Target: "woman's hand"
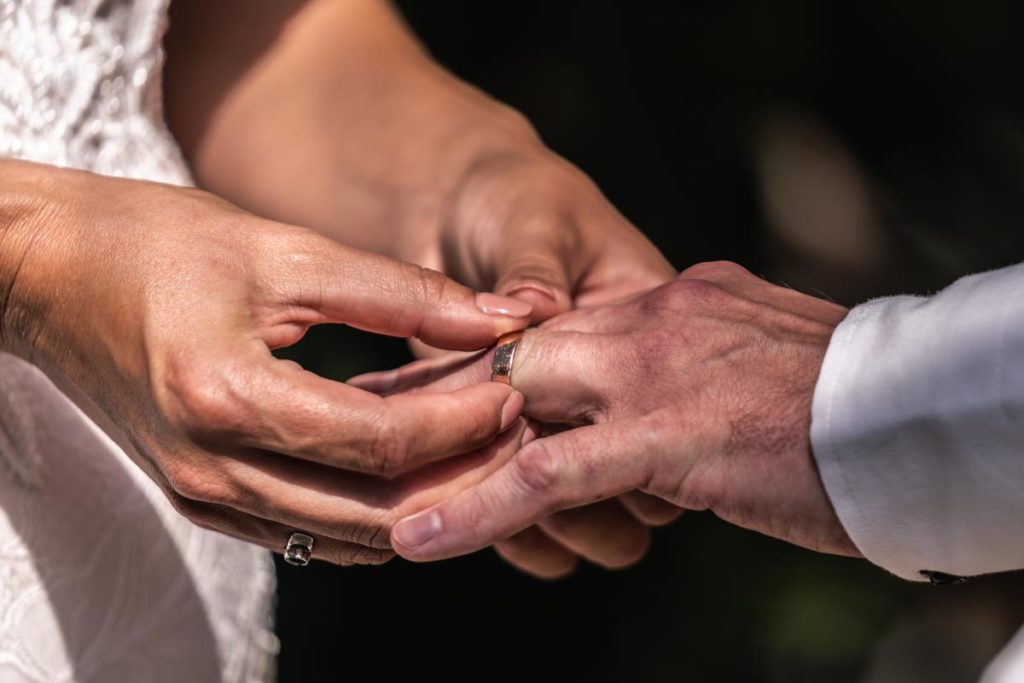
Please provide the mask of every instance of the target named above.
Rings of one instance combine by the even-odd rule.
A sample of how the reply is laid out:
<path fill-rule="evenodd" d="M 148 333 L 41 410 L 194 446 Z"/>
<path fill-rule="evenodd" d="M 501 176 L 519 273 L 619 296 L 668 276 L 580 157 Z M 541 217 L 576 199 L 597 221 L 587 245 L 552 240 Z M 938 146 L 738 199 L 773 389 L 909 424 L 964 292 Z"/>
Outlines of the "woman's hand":
<path fill-rule="evenodd" d="M 601 305 L 623 300 L 670 280 L 676 273 L 663 257 L 607 200 L 584 174 L 546 148 L 525 118 L 440 68 L 411 35 L 389 3 L 377 0 L 266 3 L 244 26 L 233 20 L 239 11 L 249 12 L 251 3 L 235 0 L 214 3 L 182 0 L 172 5 L 172 29 L 168 37 L 168 111 L 172 127 L 182 140 L 201 184 L 261 215 L 312 227 L 344 243 L 395 256 L 445 273 L 475 289 L 512 296 L 532 305 L 535 324 L 579 305 Z M 641 494 L 629 494 L 620 501 L 552 520 L 544 532 L 530 531 L 498 547 L 504 556 L 530 572 L 549 577 L 565 574 L 575 565 L 577 552 L 610 567 L 636 561 L 647 546 L 647 522 L 673 519 L 679 511 Z M 609 519 L 619 519 L 622 533 L 609 543 L 606 532 Z M 435 355 L 437 350 L 414 340 L 418 355 Z"/>
<path fill-rule="evenodd" d="M 710 509 L 728 521 L 824 552 L 857 554 L 833 512 L 815 468 L 809 442 L 810 406 L 815 383 L 832 331 L 847 312 L 840 306 L 767 283 L 731 263 L 697 265 L 672 282 L 626 304 L 571 312 L 525 335 L 517 352 L 511 381 L 527 398 L 525 413 L 540 420 L 577 426 L 573 429 L 530 442 L 484 482 L 396 526 L 391 535 L 397 552 L 413 560 L 429 560 L 468 552 L 502 539 L 551 514 L 637 489 L 688 509 Z M 450 389 L 483 379 L 489 370 L 489 358 L 482 356 L 447 374 L 423 364 L 386 380 L 400 387 Z"/>
<path fill-rule="evenodd" d="M 531 310 L 527 304 L 489 294 L 477 294 L 435 272 L 347 248 L 307 230 L 259 219 L 201 191 L 1 161 L 0 330 L 3 346 L 36 364 L 115 436 L 182 513 L 201 524 L 281 551 L 291 530 L 300 529 L 318 537 L 316 556 L 339 562 L 379 561 L 389 556 L 388 530 L 400 512 L 455 492 L 463 472 L 477 472 L 522 435 L 521 425 L 489 448 L 402 480 L 403 472 L 484 446 L 513 424 L 522 404 L 521 394 L 492 382 L 438 395 L 383 398 L 317 376 L 272 355 L 271 350 L 296 342 L 315 323 L 344 323 L 373 332 L 421 339 L 436 346 L 467 351 L 487 347 L 501 334 L 524 326 Z"/>
<path fill-rule="evenodd" d="M 254 13 L 257 31 L 232 19 L 250 6 L 241 0 L 215 3 L 180 1 L 169 39 L 168 107 L 172 126 L 183 141 L 202 185 L 260 215 L 312 227 L 344 243 L 383 253 L 441 271 L 475 289 L 513 296 L 533 304 L 534 323 L 578 305 L 602 305 L 633 296 L 670 280 L 676 272 L 652 244 L 611 205 L 587 176 L 546 148 L 526 118 L 440 68 L 415 40 L 389 3 L 377 0 L 280 4 L 276 10 Z M 283 26 L 275 26 L 287 6 L 295 12 Z"/>
<path fill-rule="evenodd" d="M 590 307 L 623 301 L 660 285 L 674 277 L 675 272 L 658 250 L 605 199 L 591 180 L 566 161 L 525 135 L 517 148 L 491 156 L 483 154 L 452 189 L 434 239 L 427 242 L 407 241 L 416 251 L 405 254 L 412 261 L 442 269 L 451 276 L 474 287 L 522 299 L 532 305 L 535 324 L 577 307 Z"/>

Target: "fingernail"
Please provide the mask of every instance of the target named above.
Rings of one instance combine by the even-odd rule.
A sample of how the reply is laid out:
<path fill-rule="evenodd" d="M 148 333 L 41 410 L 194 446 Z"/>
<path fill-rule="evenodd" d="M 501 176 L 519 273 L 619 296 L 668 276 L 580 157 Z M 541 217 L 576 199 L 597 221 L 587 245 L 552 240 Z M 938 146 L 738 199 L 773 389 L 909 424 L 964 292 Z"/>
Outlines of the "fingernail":
<path fill-rule="evenodd" d="M 441 515 L 435 511 L 427 511 L 408 518 L 398 523 L 394 528 L 392 534 L 396 542 L 407 549 L 415 549 L 425 544 L 441 533 Z"/>
<path fill-rule="evenodd" d="M 517 294 L 530 293 L 536 293 L 548 299 L 552 302 L 557 302 L 557 296 L 554 289 L 545 284 L 539 282 L 531 281 L 517 284 L 507 291 L 507 296 L 513 296 Z"/>
<path fill-rule="evenodd" d="M 501 431 L 505 431 L 514 423 L 521 413 L 525 402 L 524 396 L 521 392 L 515 391 L 508 397 L 503 405 L 501 412 Z"/>
<path fill-rule="evenodd" d="M 517 318 L 525 318 L 529 316 L 532 311 L 532 306 L 527 303 L 512 298 L 491 293 L 483 292 L 476 295 L 476 303 L 479 309 L 485 313 L 491 315 L 499 315 Z"/>

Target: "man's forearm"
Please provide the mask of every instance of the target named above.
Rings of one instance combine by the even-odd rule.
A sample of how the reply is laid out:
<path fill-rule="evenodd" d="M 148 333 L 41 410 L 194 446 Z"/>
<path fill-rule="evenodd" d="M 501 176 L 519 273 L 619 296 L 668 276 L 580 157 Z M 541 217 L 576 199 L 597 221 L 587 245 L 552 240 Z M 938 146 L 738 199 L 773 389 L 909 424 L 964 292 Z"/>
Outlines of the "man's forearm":
<path fill-rule="evenodd" d="M 396 241 L 417 238 L 408 232 L 399 237 L 400 225 L 428 232 L 437 227 L 445 194 L 482 154 L 533 136 L 522 118 L 441 70 L 423 50 L 388 3 L 378 0 L 318 0 L 294 9 L 289 17 L 279 17 L 283 29 L 263 47 L 247 47 L 252 63 L 227 69 L 215 66 L 218 60 L 232 59 L 234 41 L 250 40 L 226 25 L 223 40 L 200 47 L 208 58 L 191 57 L 188 64 L 175 61 L 189 42 L 182 32 L 170 42 L 168 93 L 170 120 L 182 139 L 202 185 L 262 215 L 315 228 L 349 244 L 395 255 Z M 205 106 L 207 112 L 197 112 L 188 105 L 198 82 L 206 82 Z M 176 29 L 187 34 L 188 25 Z"/>

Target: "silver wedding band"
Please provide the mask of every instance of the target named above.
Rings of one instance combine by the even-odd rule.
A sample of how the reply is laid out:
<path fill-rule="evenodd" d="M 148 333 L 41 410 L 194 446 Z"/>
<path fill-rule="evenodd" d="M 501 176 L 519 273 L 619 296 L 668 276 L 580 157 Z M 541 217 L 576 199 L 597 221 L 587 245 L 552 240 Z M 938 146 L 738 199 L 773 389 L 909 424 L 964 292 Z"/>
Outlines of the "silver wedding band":
<path fill-rule="evenodd" d="M 285 548 L 284 555 L 284 560 L 289 564 L 302 567 L 308 565 L 311 559 L 315 541 L 313 537 L 307 534 L 299 532 L 294 532 L 290 536 Z"/>
<path fill-rule="evenodd" d="M 507 384 L 511 385 L 511 375 L 516 351 L 523 336 L 523 331 L 517 331 L 502 336 L 498 341 L 492 361 L 492 370 L 491 381 Z"/>

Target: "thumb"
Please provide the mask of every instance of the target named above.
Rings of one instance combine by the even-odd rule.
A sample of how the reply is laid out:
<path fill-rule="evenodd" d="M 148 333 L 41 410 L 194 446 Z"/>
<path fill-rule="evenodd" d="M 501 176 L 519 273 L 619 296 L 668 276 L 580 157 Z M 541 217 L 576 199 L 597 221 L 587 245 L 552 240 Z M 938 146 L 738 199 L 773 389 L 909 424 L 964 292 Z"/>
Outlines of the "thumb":
<path fill-rule="evenodd" d="M 627 448 L 630 457 L 618 457 L 614 444 L 622 438 L 610 426 L 591 426 L 573 430 L 531 442 L 487 479 L 440 504 L 400 521 L 391 532 L 392 547 L 402 556 L 413 561 L 430 561 L 468 553 L 502 540 L 558 511 L 605 499 L 633 489 L 642 483 L 646 466 L 643 458 L 636 457 L 632 448 Z"/>
<path fill-rule="evenodd" d="M 277 290 L 285 294 L 285 305 L 316 313 L 316 322 L 344 323 L 366 331 L 398 337 L 415 337 L 433 346 L 453 350 L 475 350 L 491 345 L 500 335 L 526 327 L 533 308 L 524 301 L 491 293 L 478 293 L 433 270 L 346 247 L 324 239 L 309 253 L 292 258 Z"/>
<path fill-rule="evenodd" d="M 508 237 L 495 260 L 496 285 L 495 290 L 498 294 L 515 298 L 531 305 L 533 310 L 531 322 L 537 324 L 573 308 L 572 296 L 577 275 L 572 265 L 571 249 L 568 245 L 572 232 L 546 223 L 543 230 L 510 230 L 505 233 Z"/>

